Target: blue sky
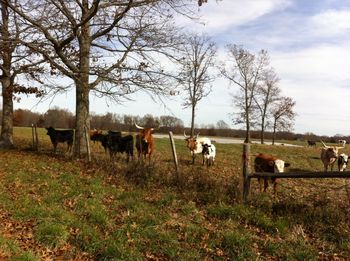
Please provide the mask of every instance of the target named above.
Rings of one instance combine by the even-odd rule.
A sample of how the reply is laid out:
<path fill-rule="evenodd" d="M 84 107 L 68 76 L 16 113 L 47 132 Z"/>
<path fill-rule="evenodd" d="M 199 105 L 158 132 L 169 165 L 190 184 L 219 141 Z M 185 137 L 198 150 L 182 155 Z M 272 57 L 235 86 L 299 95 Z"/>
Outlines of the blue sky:
<path fill-rule="evenodd" d="M 176 21 L 194 31 L 207 33 L 218 45 L 220 58 L 225 58 L 225 45 L 229 43 L 243 45 L 243 47 L 254 53 L 266 48 L 271 58 L 271 64 L 275 69 L 280 79 L 279 85 L 284 95 L 291 97 L 296 101 L 296 111 L 298 115 L 295 122 L 294 132 L 301 133 L 310 132 L 320 135 L 334 135 L 339 134 L 350 135 L 350 62 L 350 0 L 224 0 L 220 1 L 210 0 L 208 4 L 204 5 L 198 10 L 204 24 L 197 24 L 180 16 Z M 134 101 L 125 103 L 121 105 L 109 104 L 102 100 L 92 97 L 90 111 L 98 113 L 113 112 L 121 114 L 143 115 L 149 113 L 156 116 L 167 115 L 172 115 L 183 120 L 187 127 L 190 123 L 190 109 L 183 109 L 181 97 L 175 97 L 162 103 L 155 104 L 149 96 L 144 94 L 138 94 L 133 97 Z M 237 88 L 230 85 L 225 79 L 218 79 L 213 85 L 213 92 L 198 104 L 196 124 L 215 124 L 220 120 L 224 120 L 233 128 L 241 128 L 233 125 L 229 114 L 233 112 L 231 95 Z M 14 107 L 27 108 L 36 111 L 44 112 L 50 107 L 57 105 L 75 112 L 75 100 L 71 99 L 72 93 L 57 98 L 52 103 L 45 103 L 35 106 L 37 101 L 25 98 Z"/>

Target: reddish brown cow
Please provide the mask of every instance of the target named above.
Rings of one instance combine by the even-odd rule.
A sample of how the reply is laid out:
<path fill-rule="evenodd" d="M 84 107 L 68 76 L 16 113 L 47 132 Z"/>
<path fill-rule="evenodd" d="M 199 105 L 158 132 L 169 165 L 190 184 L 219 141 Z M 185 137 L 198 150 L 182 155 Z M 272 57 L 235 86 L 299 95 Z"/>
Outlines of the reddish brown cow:
<path fill-rule="evenodd" d="M 254 162 L 254 166 L 255 172 L 263 172 L 278 173 L 282 173 L 284 172 L 284 168 L 290 166 L 290 164 L 289 163 L 285 163 L 284 161 L 273 156 L 260 153 L 256 157 Z M 263 178 L 265 179 L 258 178 L 259 183 L 260 187 L 260 191 L 262 191 L 262 183 L 264 183 L 264 193 L 268 187 L 268 178 Z M 271 178 L 271 181 L 273 185 L 274 193 L 275 194 L 276 194 L 277 184 L 276 178 Z"/>
<path fill-rule="evenodd" d="M 321 148 L 321 155 L 320 157 L 324 165 L 324 171 L 327 171 L 329 166 L 330 166 L 332 172 L 333 170 L 333 166 L 336 161 L 337 161 L 338 155 L 338 150 L 342 148 L 344 148 L 345 144 L 343 147 L 331 146 L 327 146 L 322 140 L 321 142 L 324 146 L 325 147 Z"/>
<path fill-rule="evenodd" d="M 145 128 L 140 126 L 135 123 L 136 128 L 137 128 L 141 131 L 136 136 L 136 143 L 135 145 L 138 152 L 138 156 L 139 160 L 142 154 L 143 155 L 145 159 L 148 154 L 149 160 L 149 162 L 154 151 L 155 144 L 154 139 L 152 135 L 152 133 L 154 130 L 154 128 Z"/>

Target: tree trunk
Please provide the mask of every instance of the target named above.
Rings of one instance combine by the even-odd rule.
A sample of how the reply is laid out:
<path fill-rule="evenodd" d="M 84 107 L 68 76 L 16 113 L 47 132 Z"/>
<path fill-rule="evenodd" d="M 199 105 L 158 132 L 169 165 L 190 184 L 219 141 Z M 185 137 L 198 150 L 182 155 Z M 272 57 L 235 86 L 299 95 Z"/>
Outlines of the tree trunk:
<path fill-rule="evenodd" d="M 250 124 L 248 119 L 246 122 L 246 137 L 244 143 L 249 143 L 251 142 L 250 131 Z"/>
<path fill-rule="evenodd" d="M 78 83 L 76 87 L 76 117 L 75 138 L 74 151 L 74 155 L 79 158 L 86 154 L 87 154 L 87 142 L 88 142 L 85 138 L 85 127 L 88 131 L 90 129 L 89 112 L 89 89 L 87 84 Z"/>
<path fill-rule="evenodd" d="M 246 137 L 244 143 L 250 143 L 251 139 L 250 134 L 250 116 L 248 107 L 246 105 Z"/>
<path fill-rule="evenodd" d="M 2 116 L 0 146 L 0 147 L 5 148 L 14 148 L 13 135 L 13 106 L 12 91 L 12 87 L 10 79 L 8 77 L 4 77 L 1 82 L 2 82 L 2 92 L 3 100 L 2 98 L 3 103 Z"/>
<path fill-rule="evenodd" d="M 90 90 L 89 87 L 90 53 L 91 42 L 90 37 L 90 32 L 89 23 L 85 23 L 82 27 L 81 34 L 79 38 L 80 52 L 80 59 L 79 76 L 76 82 L 76 120 L 75 133 L 74 156 L 79 157 L 79 158 L 87 154 L 87 143 L 89 140 L 85 138 L 85 127 L 87 131 L 90 129 L 89 104 L 89 94 Z M 82 1 L 86 11 L 88 8 L 88 1 Z M 82 19 L 84 21 L 84 13 Z"/>
<path fill-rule="evenodd" d="M 265 131 L 264 126 L 265 128 L 264 124 L 265 126 L 264 119 L 265 116 L 263 116 L 262 124 L 261 131 L 261 144 L 264 144 L 264 129 Z"/>
<path fill-rule="evenodd" d="M 276 121 L 275 121 L 273 126 L 273 130 L 272 145 L 276 144 L 275 143 L 275 139 L 276 127 Z"/>
<path fill-rule="evenodd" d="M 8 20 L 8 8 L 6 3 L 1 2 L 1 12 L 2 20 L 1 31 L 1 35 L 3 42 L 1 47 L 2 63 L 2 74 L 0 78 L 2 86 L 3 105 L 2 116 L 2 123 L 0 142 L 0 147 L 7 148 L 14 148 L 13 137 L 13 87 L 11 79 L 11 64 L 12 56 L 9 37 Z"/>
<path fill-rule="evenodd" d="M 196 105 L 192 104 L 192 108 L 191 119 L 191 131 L 190 133 L 191 137 L 194 137 L 194 130 L 195 114 L 195 106 Z"/>

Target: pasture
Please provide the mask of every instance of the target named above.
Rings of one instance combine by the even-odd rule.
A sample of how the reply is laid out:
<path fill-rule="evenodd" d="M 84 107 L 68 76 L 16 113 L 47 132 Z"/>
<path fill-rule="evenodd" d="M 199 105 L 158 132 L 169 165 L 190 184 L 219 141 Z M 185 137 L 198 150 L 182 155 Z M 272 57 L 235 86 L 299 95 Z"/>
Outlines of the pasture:
<path fill-rule="evenodd" d="M 92 161 L 75 160 L 64 154 L 67 145 L 58 144 L 58 154 L 52 154 L 52 146 L 44 128 L 39 130 L 39 153 L 31 150 L 31 128 L 16 128 L 14 135 L 16 150 L 0 150 L 0 259 L 19 260 L 118 260 L 313 260 L 340 260 L 350 259 L 350 181 L 342 179 L 280 179 L 276 198 L 271 194 L 271 186 L 268 193 L 259 193 L 257 180 L 252 179 L 250 201 L 245 205 L 241 203 L 242 155 L 242 144 L 215 144 L 217 151 L 215 165 L 209 168 L 202 166 L 201 157 L 197 157 L 195 164 L 190 165 L 191 157 L 183 140 L 175 140 L 180 172 L 178 177 L 174 170 L 169 138 L 157 138 L 155 154 L 150 164 L 134 161 L 127 164 L 123 155 L 111 161 L 100 144 L 92 142 Z M 260 152 L 275 155 L 292 164 L 288 171 L 323 171 L 319 147 L 295 147 L 252 144 L 251 155 Z M 341 152 L 350 154 L 350 148 L 346 146 Z"/>

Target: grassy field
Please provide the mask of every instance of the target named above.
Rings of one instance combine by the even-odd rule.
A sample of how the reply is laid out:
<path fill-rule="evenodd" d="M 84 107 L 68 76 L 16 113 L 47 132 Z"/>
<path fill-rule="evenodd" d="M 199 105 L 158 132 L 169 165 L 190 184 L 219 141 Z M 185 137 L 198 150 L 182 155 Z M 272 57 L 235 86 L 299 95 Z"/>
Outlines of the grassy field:
<path fill-rule="evenodd" d="M 215 165 L 210 168 L 203 167 L 199 158 L 194 165 L 189 164 L 191 158 L 183 140 L 175 140 L 180 167 L 179 176 L 175 173 L 168 139 L 157 139 L 155 156 L 150 164 L 142 164 L 135 161 L 126 165 L 124 156 L 111 161 L 105 154 L 101 145 L 92 143 L 92 162 L 72 159 L 63 153 L 65 146 L 59 145 L 57 155 L 52 154 L 52 146 L 44 130 L 39 130 L 39 153 L 31 150 L 31 129 L 17 128 L 14 135 L 17 149 L 9 151 L 0 150 L 0 254 L 0 260 L 295 260 L 350 260 L 350 181 L 339 179 L 280 179 L 276 198 L 269 193 L 259 193 L 257 181 L 253 179 L 249 204 L 240 204 L 241 190 L 241 167 L 242 144 L 216 144 L 217 156 Z M 292 164 L 288 171 L 321 171 L 320 148 L 256 145 L 251 145 L 251 154 L 266 152 L 277 156 Z M 350 148 L 345 148 L 343 152 L 350 154 Z"/>

